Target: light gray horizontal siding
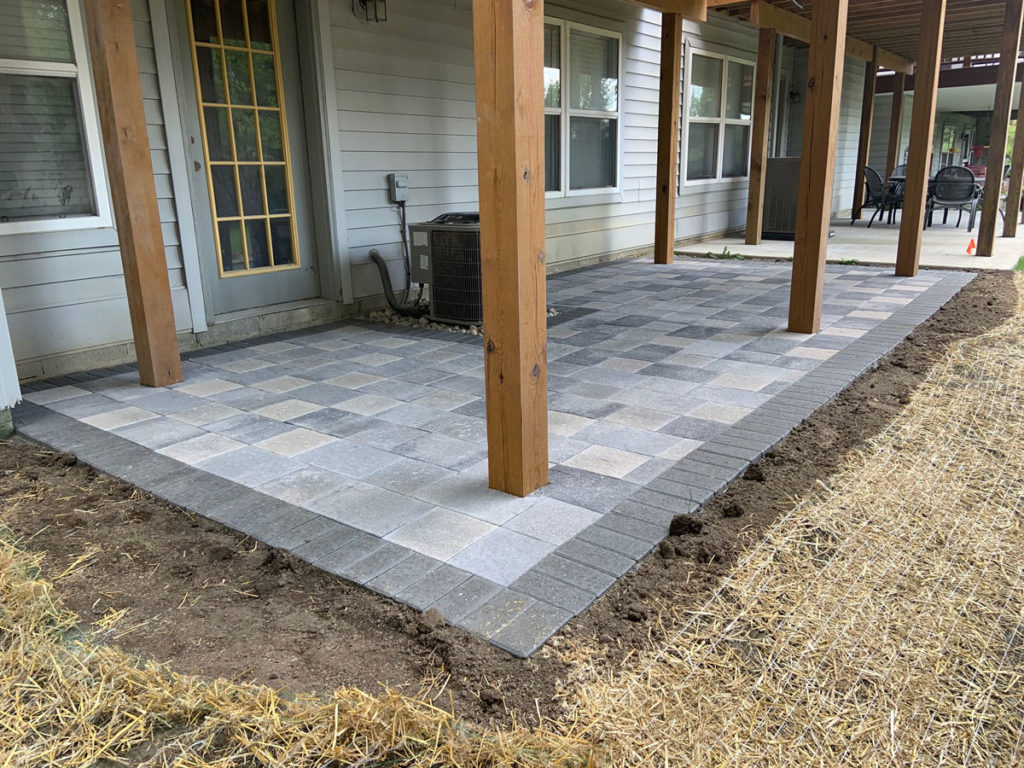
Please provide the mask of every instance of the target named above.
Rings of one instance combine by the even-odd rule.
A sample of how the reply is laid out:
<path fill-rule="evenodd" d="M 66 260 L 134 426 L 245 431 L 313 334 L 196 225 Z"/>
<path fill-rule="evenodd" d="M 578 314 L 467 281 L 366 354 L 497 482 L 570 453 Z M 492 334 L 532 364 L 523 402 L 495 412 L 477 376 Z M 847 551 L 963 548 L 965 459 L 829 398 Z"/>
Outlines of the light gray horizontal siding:
<path fill-rule="evenodd" d="M 37 369 L 36 362 L 49 357 L 125 342 L 132 338 L 124 280 L 116 232 L 111 229 L 89 231 L 0 237 L 0 277 L 16 358 L 28 368 Z M 185 285 L 175 203 L 170 176 L 170 165 L 159 97 L 152 33 L 146 0 L 133 0 L 134 29 L 147 125 L 176 324 L 179 330 L 191 329 L 188 295 Z"/>
<path fill-rule="evenodd" d="M 350 3 L 338 0 L 331 5 L 335 77 L 339 115 L 339 147 L 355 298 L 381 293 L 377 269 L 367 261 L 370 248 L 378 248 L 388 261 L 394 278 L 402 285 L 401 246 L 397 213 L 387 200 L 385 177 L 390 172 L 409 174 L 408 220 L 424 221 L 451 210 L 477 210 L 476 129 L 471 4 L 468 0 L 431 1 L 390 0 L 387 24 L 369 24 L 352 15 Z M 660 14 L 617 0 L 546 3 L 546 14 L 602 28 L 622 34 L 621 178 L 618 192 L 555 198 L 547 200 L 547 257 L 551 267 L 610 253 L 649 247 L 653 240 L 656 175 L 660 45 Z M 743 226 L 747 184 L 741 180 L 709 185 L 684 185 L 677 204 L 677 236 L 681 238 Z M 742 25 L 717 19 L 703 25 L 686 24 L 686 38 L 704 48 L 756 59 L 757 33 Z"/>

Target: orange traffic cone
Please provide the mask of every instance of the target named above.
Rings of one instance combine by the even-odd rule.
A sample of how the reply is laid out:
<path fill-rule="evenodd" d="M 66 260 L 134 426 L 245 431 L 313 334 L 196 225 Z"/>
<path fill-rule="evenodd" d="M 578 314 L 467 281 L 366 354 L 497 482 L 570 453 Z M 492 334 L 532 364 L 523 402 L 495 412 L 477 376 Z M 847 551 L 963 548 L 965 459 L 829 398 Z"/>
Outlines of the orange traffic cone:
<path fill-rule="evenodd" d="M 972 238 L 967 248 L 967 255 L 972 256 L 974 255 L 974 251 L 976 248 L 976 244 L 974 239 Z"/>

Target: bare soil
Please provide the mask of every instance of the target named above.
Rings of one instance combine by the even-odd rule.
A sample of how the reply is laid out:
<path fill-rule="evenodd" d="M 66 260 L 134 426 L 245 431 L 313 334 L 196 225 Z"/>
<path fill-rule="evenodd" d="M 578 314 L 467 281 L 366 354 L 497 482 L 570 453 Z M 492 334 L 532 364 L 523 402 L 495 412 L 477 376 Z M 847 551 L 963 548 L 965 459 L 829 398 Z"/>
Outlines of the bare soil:
<path fill-rule="evenodd" d="M 60 593 L 86 625 L 118 611 L 129 611 L 110 634 L 110 641 L 130 651 L 168 663 L 176 671 L 245 680 L 298 691 L 329 691 L 343 685 L 374 691 L 385 685 L 416 693 L 425 678 L 450 675 L 442 704 L 473 721 L 536 723 L 539 713 L 556 718 L 560 710 L 554 696 L 565 669 L 552 653 L 521 661 L 456 628 L 430 626 L 414 611 L 163 502 L 78 462 L 73 455 L 52 453 L 24 440 L 0 441 L 0 495 L 4 500 L 2 518 L 28 550 L 45 552 L 46 574 L 55 578 L 85 553 L 92 553 L 87 566 L 60 578 Z M 1015 308 L 1015 292 L 1010 273 L 984 273 L 832 403 L 818 410 L 767 456 L 704 509 L 562 632 L 599 640 L 611 660 L 622 660 L 633 649 L 658 638 L 653 606 L 663 601 L 683 608 L 701 603 L 751 543 L 757 541 L 789 501 L 832 473 L 844 456 L 881 430 L 908 401 L 910 392 L 949 345 L 999 325 Z"/>

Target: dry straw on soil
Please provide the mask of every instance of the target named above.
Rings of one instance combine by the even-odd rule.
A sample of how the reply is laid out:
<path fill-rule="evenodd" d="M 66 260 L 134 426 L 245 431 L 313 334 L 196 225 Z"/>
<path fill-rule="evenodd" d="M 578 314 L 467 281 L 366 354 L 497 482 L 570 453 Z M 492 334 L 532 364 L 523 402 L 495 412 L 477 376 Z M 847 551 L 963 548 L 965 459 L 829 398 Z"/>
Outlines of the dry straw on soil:
<path fill-rule="evenodd" d="M 472 729 L 422 696 L 411 698 L 392 692 L 378 698 L 354 689 L 339 689 L 331 698 L 285 698 L 268 688 L 178 676 L 158 664 L 144 664 L 78 630 L 75 617 L 62 608 L 51 584 L 40 579 L 39 560 L 5 543 L 0 544 L 0 722 L 0 766 L 91 766 L 99 758 L 116 759 L 129 754 L 131 764 L 168 765 L 187 767 L 268 765 L 293 767 L 366 765 L 457 766 L 511 765 L 536 766 L 587 766 L 590 752 L 585 745 L 565 737 L 519 729 L 503 732 Z"/>
<path fill-rule="evenodd" d="M 157 664 L 143 664 L 81 631 L 40 574 L 40 560 L 0 541 L 0 766 L 82 766 L 128 754 L 155 766 L 581 766 L 603 763 L 634 766 L 1008 766 L 1020 763 L 1024 737 L 1024 538 L 1020 520 L 1024 490 L 1024 301 L 1017 316 L 1002 328 L 961 346 L 937 366 L 895 423 L 856 456 L 830 482 L 796 505 L 749 554 L 707 604 L 693 614 L 663 614 L 665 643 L 630 657 L 629 667 L 609 672 L 599 661 L 600 648 L 582 645 L 564 649 L 574 668 L 568 720 L 542 731 L 473 729 L 436 705 L 437 690 L 410 699 L 394 692 L 377 698 L 346 688 L 331 697 L 286 699 L 266 688 L 176 676 Z"/>

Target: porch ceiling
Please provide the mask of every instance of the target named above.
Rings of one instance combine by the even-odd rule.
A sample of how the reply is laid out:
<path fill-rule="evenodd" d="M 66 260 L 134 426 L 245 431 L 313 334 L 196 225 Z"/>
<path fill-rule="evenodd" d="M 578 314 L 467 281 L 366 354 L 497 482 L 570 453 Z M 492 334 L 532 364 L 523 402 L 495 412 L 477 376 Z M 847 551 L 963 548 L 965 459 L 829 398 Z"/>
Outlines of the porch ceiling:
<path fill-rule="evenodd" d="M 923 2 L 919 0 L 907 0 L 899 2 L 888 0 L 849 0 L 848 26 L 847 34 L 913 61 L 918 58 L 919 32 L 921 28 Z M 943 58 L 999 52 L 1002 33 L 1005 4 L 1004 0 L 948 0 L 942 54 Z M 801 0 L 799 8 L 792 0 L 759 0 L 783 10 L 810 19 L 813 12 L 814 0 Z M 750 2 L 720 4 L 715 10 L 726 15 L 747 19 L 750 13 Z"/>

